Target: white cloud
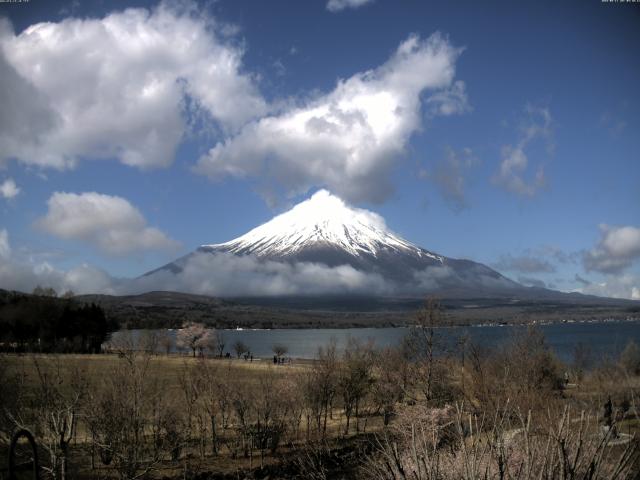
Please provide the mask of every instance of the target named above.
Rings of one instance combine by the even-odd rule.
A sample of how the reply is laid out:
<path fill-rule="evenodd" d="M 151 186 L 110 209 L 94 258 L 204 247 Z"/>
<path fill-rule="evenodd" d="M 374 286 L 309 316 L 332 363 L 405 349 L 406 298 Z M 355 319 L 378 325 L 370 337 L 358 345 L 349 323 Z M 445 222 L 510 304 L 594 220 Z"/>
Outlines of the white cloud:
<path fill-rule="evenodd" d="M 112 13 L 101 19 L 69 19 L 32 25 L 16 36 L 8 20 L 0 19 L 0 99 L 3 105 L 0 116 L 0 162 L 14 157 L 25 163 L 58 168 L 70 167 L 84 158 L 118 158 L 122 163 L 140 168 L 163 167 L 172 163 L 176 149 L 185 132 L 190 114 L 185 105 L 204 111 L 225 131 L 234 131 L 248 120 L 265 113 L 266 103 L 257 91 L 252 77 L 242 72 L 243 49 L 218 33 L 225 29 L 188 1 L 175 4 L 162 3 L 152 10 L 133 9 Z"/>
<path fill-rule="evenodd" d="M 30 149 L 42 144 L 44 135 L 55 127 L 57 119 L 54 112 L 50 107 L 49 100 L 30 83 L 20 76 L 14 67 L 8 62 L 0 48 L 0 104 L 3 108 L 0 108 L 0 167 L 4 160 L 13 156 L 19 156 L 19 152 Z M 6 37 L 7 22 L 0 17 L 0 47 L 1 47 Z"/>
<path fill-rule="evenodd" d="M 46 262 L 36 262 L 29 258 L 14 257 L 9 241 L 9 236 L 7 230 L 3 228 L 0 232 L 0 288 L 25 292 L 31 292 L 37 286 L 50 287 L 61 293 L 71 290 L 77 294 L 92 293 L 102 293 L 111 294 L 115 293 L 118 282 L 103 271 L 94 267 L 84 264 L 67 271 L 57 269 Z"/>
<path fill-rule="evenodd" d="M 596 271 L 604 273 L 618 273 L 631 266 L 634 261 L 640 257 L 640 228 L 632 226 L 621 226 L 617 227 L 603 224 L 599 226 L 601 231 L 601 237 L 597 245 L 592 249 L 585 253 L 583 260 L 584 267 L 588 271 Z"/>
<path fill-rule="evenodd" d="M 174 273 L 166 270 L 132 280 L 126 289 L 138 293 L 153 290 L 171 290 L 218 296 L 250 296 L 335 294 L 356 293 L 384 294 L 389 292 L 390 286 L 379 274 L 366 274 L 347 265 L 332 267 L 320 264 L 303 262 L 290 263 L 260 260 L 252 256 L 239 256 L 223 253 L 214 254 L 198 252 L 186 258 L 180 273 Z"/>
<path fill-rule="evenodd" d="M 599 282 L 589 282 L 581 278 L 577 281 L 581 282 L 582 287 L 576 290 L 582 293 L 606 297 L 621 298 L 636 300 L 640 300 L 640 278 L 634 275 L 628 274 L 622 275 L 608 276 L 605 281 Z"/>
<path fill-rule="evenodd" d="M 13 198 L 19 194 L 21 189 L 17 186 L 15 182 L 12 178 L 9 178 L 0 184 L 0 196 L 6 199 L 10 199 Z"/>
<path fill-rule="evenodd" d="M 35 223 L 38 227 L 51 234 L 64 239 L 79 240 L 93 245 L 109 254 L 119 255 L 139 250 L 175 249 L 178 244 L 159 230 L 149 226 L 140 211 L 123 198 L 90 192 L 80 194 L 56 192 L 48 199 L 48 213 Z"/>
<path fill-rule="evenodd" d="M 113 294 L 117 293 L 115 280 L 104 271 L 91 266 L 84 264 L 67 271 L 57 269 L 46 263 L 35 264 L 21 263 L 0 258 L 0 287 L 9 290 L 15 290 L 30 293 L 37 286 L 52 288 L 59 294 L 70 290 L 77 294 L 87 294 L 92 293 Z"/>
<path fill-rule="evenodd" d="M 188 257 L 181 272 L 176 274 L 166 271 L 159 271 L 151 275 L 132 279 L 115 279 L 102 270 L 86 264 L 65 271 L 54 267 L 46 262 L 36 262 L 22 258 L 0 257 L 0 288 L 31 293 L 36 286 L 51 287 L 59 293 L 71 290 L 77 294 L 98 293 L 118 295 L 135 294 L 156 290 L 176 291 L 215 296 L 261 296 L 335 294 L 353 293 L 360 294 L 388 294 L 393 286 L 377 274 L 366 274 L 346 265 L 334 267 L 311 263 L 262 262 L 254 257 L 219 254 L 198 253 Z M 0 230 L 0 246 L 3 237 Z"/>
<path fill-rule="evenodd" d="M 365 5 L 369 3 L 373 3 L 374 0 L 329 0 L 326 6 L 327 10 L 335 13 L 343 10 L 348 8 L 355 9 Z"/>
<path fill-rule="evenodd" d="M 333 91 L 312 100 L 301 106 L 286 108 L 278 115 L 267 116 L 245 126 L 238 135 L 219 143 L 199 160 L 196 171 L 215 179 L 226 176 L 245 177 L 250 176 L 262 178 L 267 183 L 283 187 L 289 194 L 304 193 L 312 186 L 323 186 L 352 201 L 370 200 L 379 201 L 390 193 L 389 171 L 402 153 L 411 135 L 421 127 L 421 101 L 424 90 L 440 91 L 451 87 L 455 72 L 455 63 L 462 50 L 453 47 L 446 38 L 437 33 L 425 40 L 413 35 L 401 44 L 388 61 L 376 69 L 356 74 L 345 80 L 340 80 Z M 447 98 L 435 98 L 430 107 L 437 109 L 439 104 L 451 101 Z"/>
<path fill-rule="evenodd" d="M 548 108 L 540 108 L 529 105 L 525 106 L 525 116 L 519 131 L 519 141 L 514 145 L 504 145 L 501 150 L 501 161 L 499 170 L 493 177 L 493 182 L 508 191 L 523 196 L 532 196 L 547 184 L 543 165 L 539 164 L 530 179 L 526 178 L 529 168 L 529 158 L 525 150 L 535 141 L 539 140 L 545 142 L 548 151 L 553 150 L 553 144 L 551 140 L 553 135 L 552 118 Z"/>

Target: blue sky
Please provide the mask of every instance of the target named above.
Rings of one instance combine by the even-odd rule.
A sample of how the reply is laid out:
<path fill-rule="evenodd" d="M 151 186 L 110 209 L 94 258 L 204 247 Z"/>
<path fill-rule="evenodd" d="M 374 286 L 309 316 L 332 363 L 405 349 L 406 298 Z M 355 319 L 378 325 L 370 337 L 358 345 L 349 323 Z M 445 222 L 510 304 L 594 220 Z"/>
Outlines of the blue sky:
<path fill-rule="evenodd" d="M 58 288 L 99 288 L 104 283 L 77 282 L 79 265 L 105 276 L 134 277 L 203 245 L 234 238 L 325 187 L 355 205 L 379 212 L 395 232 L 434 252 L 484 262 L 521 283 L 640 299 L 640 116 L 639 5 L 593 1 L 547 2 L 302 1 L 133 2 L 115 1 L 58 2 L 33 0 L 20 4 L 0 3 L 0 87 L 0 254 L 0 287 L 28 289 L 32 283 L 50 281 Z M 320 120 L 282 138 L 277 134 L 307 115 Z"/>

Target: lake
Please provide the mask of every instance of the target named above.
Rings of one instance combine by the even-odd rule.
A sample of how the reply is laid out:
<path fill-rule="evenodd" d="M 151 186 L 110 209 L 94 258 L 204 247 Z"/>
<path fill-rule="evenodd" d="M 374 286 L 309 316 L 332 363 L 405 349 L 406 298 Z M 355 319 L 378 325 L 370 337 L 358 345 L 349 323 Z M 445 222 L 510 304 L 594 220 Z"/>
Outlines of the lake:
<path fill-rule="evenodd" d="M 334 338 L 340 352 L 350 336 L 365 341 L 372 340 L 377 347 L 397 346 L 407 334 L 410 329 L 397 327 L 393 328 L 309 329 L 237 330 L 218 330 L 224 337 L 226 345 L 225 350 L 233 353 L 233 343 L 240 340 L 247 345 L 255 357 L 269 358 L 273 355 L 271 347 L 275 344 L 283 344 L 289 349 L 287 355 L 294 358 L 309 359 L 315 357 L 319 347 L 327 345 Z M 640 321 L 612 320 L 603 322 L 581 322 L 538 325 L 539 329 L 544 333 L 547 343 L 563 361 L 571 361 L 575 346 L 579 343 L 587 344 L 594 359 L 617 357 L 630 339 L 640 344 Z M 437 329 L 451 346 L 462 336 L 466 335 L 472 343 L 489 348 L 499 346 L 525 327 L 517 326 L 483 325 L 467 327 L 453 327 Z M 133 329 L 132 333 L 136 338 L 142 331 Z M 113 337 L 114 341 L 123 332 L 115 332 Z M 169 330 L 170 334 L 175 337 L 176 330 Z"/>

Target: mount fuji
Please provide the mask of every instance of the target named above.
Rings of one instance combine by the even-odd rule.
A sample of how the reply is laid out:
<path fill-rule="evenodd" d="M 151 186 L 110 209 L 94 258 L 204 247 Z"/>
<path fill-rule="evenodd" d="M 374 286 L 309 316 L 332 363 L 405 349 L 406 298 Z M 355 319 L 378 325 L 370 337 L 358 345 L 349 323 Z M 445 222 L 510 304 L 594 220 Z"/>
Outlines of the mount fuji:
<path fill-rule="evenodd" d="M 449 258 L 416 245 L 389 230 L 383 218 L 374 212 L 349 206 L 344 201 L 325 190 L 320 190 L 308 199 L 239 237 L 224 243 L 202 245 L 195 251 L 160 268 L 147 273 L 141 278 L 168 274 L 181 275 L 195 257 L 204 255 L 249 258 L 259 263 L 273 262 L 291 265 L 314 265 L 332 268 L 350 268 L 361 274 L 383 279 L 388 288 L 387 292 L 394 295 L 436 294 L 459 297 L 510 296 L 530 290 L 484 265 L 470 260 Z"/>

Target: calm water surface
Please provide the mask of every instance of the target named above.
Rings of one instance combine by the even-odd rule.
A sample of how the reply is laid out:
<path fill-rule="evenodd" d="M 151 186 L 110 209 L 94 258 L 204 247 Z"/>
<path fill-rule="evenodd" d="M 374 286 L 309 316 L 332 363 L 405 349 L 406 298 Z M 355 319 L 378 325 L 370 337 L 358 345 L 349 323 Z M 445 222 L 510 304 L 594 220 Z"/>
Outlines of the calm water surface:
<path fill-rule="evenodd" d="M 338 350 L 342 350 L 350 336 L 365 341 L 372 340 L 377 347 L 397 346 L 408 333 L 409 328 L 352 328 L 350 329 L 284 329 L 262 330 L 218 330 L 224 337 L 226 344 L 225 351 L 233 352 L 233 343 L 240 340 L 248 346 L 255 357 L 267 358 L 273 355 L 271 348 L 275 344 L 284 344 L 288 349 L 288 357 L 308 359 L 315 357 L 319 347 L 326 346 L 333 338 L 337 343 Z M 544 334 L 548 344 L 563 361 L 571 361 L 575 347 L 579 342 L 588 345 L 594 359 L 617 357 L 630 339 L 640 344 L 640 321 L 610 321 L 608 322 L 551 324 L 537 326 Z M 511 326 L 473 326 L 438 329 L 451 345 L 459 338 L 464 334 L 475 344 L 490 348 L 498 346 L 511 338 L 525 327 Z M 137 337 L 143 331 L 135 330 L 131 333 Z M 175 337 L 176 330 L 169 330 L 170 334 Z M 113 339 L 123 333 L 116 332 Z"/>

